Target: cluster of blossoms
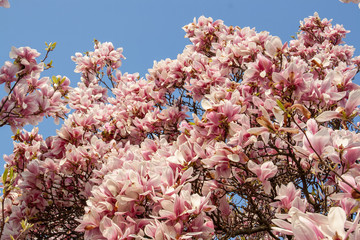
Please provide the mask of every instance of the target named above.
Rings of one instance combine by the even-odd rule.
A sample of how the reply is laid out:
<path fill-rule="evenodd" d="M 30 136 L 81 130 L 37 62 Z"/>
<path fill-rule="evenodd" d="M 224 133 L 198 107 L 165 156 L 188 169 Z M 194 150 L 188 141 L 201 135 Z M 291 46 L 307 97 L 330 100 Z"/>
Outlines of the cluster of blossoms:
<path fill-rule="evenodd" d="M 70 111 L 66 107 L 67 100 L 66 96 L 70 89 L 70 82 L 68 78 L 59 76 L 55 76 L 51 79 L 47 77 L 40 78 L 40 74 L 44 71 L 44 67 L 48 67 L 52 64 L 45 65 L 43 61 L 39 63 L 36 59 L 41 55 L 37 51 L 28 47 L 17 48 L 13 47 L 9 55 L 13 62 L 7 61 L 0 69 L 0 84 L 4 84 L 4 88 L 8 95 L 2 98 L 0 102 L 0 126 L 10 125 L 15 132 L 17 128 L 20 128 L 27 124 L 37 125 L 42 120 L 44 116 L 49 116 L 54 117 L 55 121 L 59 121 L 59 118 L 64 118 L 65 114 Z M 48 48 L 50 52 L 56 46 L 54 45 Z"/>
<path fill-rule="evenodd" d="M 0 7 L 9 8 L 10 6 L 9 2 L 7 1 L 9 0 L 0 0 Z"/>
<path fill-rule="evenodd" d="M 0 239 L 226 239 L 230 238 L 257 239 L 356 239 L 360 237 L 359 213 L 360 183 L 360 128 L 353 120 L 359 115 L 360 87 L 352 81 L 360 69 L 360 57 L 353 57 L 354 48 L 342 42 L 348 31 L 315 14 L 302 22 L 296 39 L 286 43 L 266 32 L 257 33 L 254 29 L 227 26 L 220 20 L 201 17 L 183 28 L 191 42 L 177 58 L 156 62 L 144 80 L 137 74 L 122 73 L 119 69 L 123 57 L 121 48 L 115 49 L 112 44 L 95 41 L 94 51 L 84 54 L 76 53 L 72 59 L 76 64 L 75 71 L 81 74 L 81 81 L 76 88 L 70 88 L 67 77 L 55 77 L 51 86 L 48 78 L 38 79 L 44 65 L 36 63 L 37 51 L 27 48 L 13 49 L 10 55 L 14 62 L 7 62 L 1 70 L 0 80 L 11 90 L 8 98 L 1 103 L 6 114 L 6 123 L 16 128 L 28 123 L 35 123 L 45 114 L 55 117 L 64 117 L 67 103 L 72 110 L 55 136 L 44 139 L 35 128 L 30 132 L 24 130 L 15 132 L 13 154 L 5 156 L 6 168 L 3 178 L 3 195 L 1 199 Z M 29 110 L 27 97 L 37 104 Z M 21 99 L 17 91 L 25 91 Z"/>

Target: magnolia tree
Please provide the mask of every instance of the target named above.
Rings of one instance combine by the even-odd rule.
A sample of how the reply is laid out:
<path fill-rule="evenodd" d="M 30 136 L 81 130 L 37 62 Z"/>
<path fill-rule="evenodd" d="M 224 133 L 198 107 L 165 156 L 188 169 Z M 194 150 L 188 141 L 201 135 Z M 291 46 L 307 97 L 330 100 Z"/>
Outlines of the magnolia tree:
<path fill-rule="evenodd" d="M 48 53 L 55 49 L 55 43 L 48 44 L 44 58 L 35 50 L 28 47 L 13 48 L 10 53 L 11 61 L 6 62 L 0 71 L 0 80 L 8 94 L 0 103 L 0 126 L 9 125 L 14 132 L 14 149 L 12 154 L 4 157 L 6 161 L 1 202 L 0 239 L 290 239 L 360 239 L 359 211 L 360 201 L 360 142 L 359 125 L 354 120 L 359 115 L 360 87 L 352 81 L 360 69 L 360 57 L 353 57 L 354 48 L 343 43 L 343 39 L 348 31 L 326 19 L 321 19 L 316 13 L 302 21 L 297 38 L 286 43 L 266 32 L 257 33 L 254 29 L 227 26 L 220 20 L 201 17 L 183 28 L 191 42 L 177 58 L 157 61 L 144 79 L 137 74 L 123 73 L 119 70 L 123 57 L 121 48 L 116 49 L 112 44 L 95 41 L 94 50 L 85 54 L 77 53 L 71 58 L 76 64 L 75 72 L 81 73 L 81 80 L 75 88 L 69 86 L 70 80 L 65 76 L 42 77 L 43 71 L 53 66 L 47 62 Z M 44 139 L 35 127 L 31 132 L 20 130 L 26 124 L 37 124 L 45 115 L 65 122 L 55 135 Z"/>

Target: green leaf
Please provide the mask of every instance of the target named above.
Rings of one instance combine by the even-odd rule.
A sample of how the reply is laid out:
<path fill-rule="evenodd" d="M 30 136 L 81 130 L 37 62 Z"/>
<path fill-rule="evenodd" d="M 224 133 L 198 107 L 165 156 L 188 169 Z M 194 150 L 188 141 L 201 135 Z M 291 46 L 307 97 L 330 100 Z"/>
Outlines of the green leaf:
<path fill-rule="evenodd" d="M 53 75 L 52 80 L 54 84 L 58 84 L 59 83 L 59 79 L 55 76 L 54 77 Z"/>
<path fill-rule="evenodd" d="M 51 49 L 52 42 L 49 43 L 49 45 L 46 41 L 45 43 L 47 47 L 48 48 L 45 48 L 46 51 L 50 51 Z"/>
<path fill-rule="evenodd" d="M 54 50 L 57 44 L 57 42 L 55 42 L 51 44 L 50 49 L 50 50 Z"/>
<path fill-rule="evenodd" d="M 9 176 L 10 180 L 12 180 L 14 175 L 13 167 L 10 167 L 10 175 Z"/>
<path fill-rule="evenodd" d="M 6 179 L 7 181 L 8 173 L 8 168 L 5 168 L 4 172 L 2 176 L 3 183 L 5 186 Z"/>
<path fill-rule="evenodd" d="M 276 99 L 276 102 L 282 111 L 283 110 L 285 113 L 285 107 L 284 106 L 279 99 Z"/>
<path fill-rule="evenodd" d="M 25 229 L 26 227 L 26 220 L 22 220 L 21 223 L 22 229 Z"/>

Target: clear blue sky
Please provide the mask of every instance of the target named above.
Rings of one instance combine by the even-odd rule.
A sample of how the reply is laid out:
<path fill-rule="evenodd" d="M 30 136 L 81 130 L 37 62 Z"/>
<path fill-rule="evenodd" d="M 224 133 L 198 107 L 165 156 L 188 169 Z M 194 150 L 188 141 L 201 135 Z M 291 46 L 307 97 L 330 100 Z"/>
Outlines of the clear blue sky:
<path fill-rule="evenodd" d="M 70 58 L 76 52 L 84 52 L 93 49 L 93 38 L 102 42 L 111 41 L 115 47 L 123 47 L 126 59 L 121 68 L 121 72 L 139 72 L 141 76 L 145 76 L 147 69 L 153 67 L 153 61 L 168 58 L 175 58 L 189 42 L 184 37 L 183 26 L 193 21 L 193 17 L 205 16 L 224 20 L 226 25 L 255 27 L 257 31 L 269 31 L 271 35 L 279 36 L 283 42 L 288 41 L 298 31 L 299 21 L 317 11 L 321 18 L 333 19 L 333 23 L 343 24 L 351 32 L 345 40 L 348 45 L 352 45 L 357 49 L 355 54 L 360 55 L 360 9 L 354 4 L 344 4 L 336 0 L 259 0 L 255 1 L 235 0 L 183 0 L 179 1 L 171 0 L 104 0 L 100 1 L 88 0 L 63 0 L 59 1 L 45 0 L 9 0 L 11 5 L 9 9 L 0 8 L 0 61 L 1 67 L 9 58 L 9 52 L 12 46 L 18 47 L 27 46 L 34 48 L 44 54 L 45 42 L 58 42 L 57 47 L 50 57 L 53 61 L 54 69 L 44 72 L 42 76 L 64 75 L 69 77 L 74 87 L 79 80 L 79 75 L 73 72 L 75 65 Z M 1 173 L 3 162 L 2 155 L 12 153 L 11 127 L 5 126 L 0 129 L 0 169 Z M 40 126 L 40 133 L 45 136 L 54 135 L 59 126 L 55 125 L 52 120 L 45 120 Z M 0 97 L 4 96 L 3 86 L 0 86 Z"/>

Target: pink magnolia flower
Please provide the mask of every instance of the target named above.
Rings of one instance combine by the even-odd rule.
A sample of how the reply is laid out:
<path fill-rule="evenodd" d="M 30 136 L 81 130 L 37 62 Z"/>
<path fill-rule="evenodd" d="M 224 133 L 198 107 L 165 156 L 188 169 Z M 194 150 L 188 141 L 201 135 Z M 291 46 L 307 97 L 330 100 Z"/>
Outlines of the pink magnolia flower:
<path fill-rule="evenodd" d="M 251 171 L 256 174 L 258 179 L 263 183 L 265 193 L 270 193 L 271 187 L 270 183 L 268 180 L 268 179 L 273 177 L 276 175 L 278 168 L 279 167 L 275 166 L 273 162 L 269 161 L 266 162 L 260 165 L 257 164 L 250 160 L 247 165 L 250 171 Z"/>
<path fill-rule="evenodd" d="M 0 0 L 0 7 L 9 8 L 10 6 L 9 2 L 7 1 L 9 0 Z"/>
<path fill-rule="evenodd" d="M 304 213 L 293 207 L 290 209 L 289 214 L 278 214 L 277 216 L 280 218 L 287 218 L 287 221 L 279 219 L 274 219 L 273 221 L 278 227 L 273 227 L 273 230 L 289 235 L 294 235 L 295 239 L 305 240 L 316 239 L 320 240 L 325 239 L 333 240 L 334 239 L 357 239 L 353 237 L 358 233 L 354 230 L 358 228 L 359 216 L 360 215 L 358 212 L 353 222 L 347 221 L 347 217 L 345 211 L 340 207 L 332 207 L 329 212 L 327 216 L 315 213 L 308 212 Z"/>
<path fill-rule="evenodd" d="M 310 218 L 307 214 L 294 207 L 290 209 L 289 213 L 283 216 L 289 220 L 287 221 L 279 219 L 275 219 L 271 220 L 279 227 L 273 227 L 273 230 L 289 235 L 294 235 L 295 239 L 300 240 L 307 240 L 314 239 L 319 240 L 324 238 L 324 234 L 322 232 L 318 223 Z M 279 213 L 278 217 L 282 216 Z"/>
<path fill-rule="evenodd" d="M 336 199 L 341 199 L 345 197 L 349 198 L 358 199 L 360 198 L 360 194 L 357 192 L 360 192 L 360 176 L 355 176 L 355 177 L 349 174 L 345 174 L 341 176 L 344 180 L 343 182 L 340 178 L 338 183 L 343 193 L 339 193 L 335 194 L 333 198 Z"/>
<path fill-rule="evenodd" d="M 112 220 L 105 216 L 100 222 L 100 228 L 99 226 L 100 231 L 106 239 L 111 240 L 116 240 L 120 238 L 118 237 L 127 237 L 125 236 L 130 234 L 128 234 L 124 235 L 121 230 Z"/>
<path fill-rule="evenodd" d="M 326 111 L 320 114 L 316 119 L 317 121 L 321 122 L 330 121 L 335 118 L 342 119 L 347 119 L 355 116 L 352 116 L 357 107 L 360 103 L 360 90 L 355 90 L 350 92 L 349 96 L 344 108 L 340 107 L 335 110 L 337 111 Z"/>
<path fill-rule="evenodd" d="M 266 42 L 265 47 L 266 53 L 272 57 L 276 56 L 277 54 L 282 53 L 282 52 L 287 46 L 287 44 L 285 44 L 283 45 L 280 38 L 278 37 L 272 37 L 271 39 Z"/>
<path fill-rule="evenodd" d="M 323 128 L 319 130 L 316 121 L 313 119 L 311 119 L 307 121 L 307 126 L 308 130 L 306 132 L 306 136 L 303 137 L 304 147 L 310 154 L 310 155 L 314 157 L 321 156 L 324 151 L 326 144 L 327 146 L 330 142 L 330 137 L 329 130 L 325 128 Z"/>
<path fill-rule="evenodd" d="M 279 188 L 279 186 L 276 187 L 277 197 L 274 198 L 280 201 L 272 203 L 272 206 L 279 207 L 277 208 L 285 209 L 289 210 L 292 206 L 292 204 L 296 197 L 300 197 L 301 193 L 301 191 L 300 189 L 296 189 L 294 184 L 291 182 L 286 185 L 286 186 L 282 184 Z"/>
<path fill-rule="evenodd" d="M 15 63 L 19 65 L 21 70 L 19 73 L 24 74 L 28 74 L 32 72 L 37 73 L 41 72 L 43 69 L 43 63 L 37 63 L 36 58 L 40 56 L 40 53 L 36 50 L 29 47 L 19 47 L 21 48 L 12 47 L 12 48 L 9 54 L 9 57 L 13 59 L 18 59 L 17 63 L 16 61 Z"/>
<path fill-rule="evenodd" d="M 16 74 L 19 70 L 19 66 L 16 65 L 8 61 L 7 60 L 2 68 L 1 66 L 0 73 L 0 84 L 5 83 L 9 83 L 13 82 L 17 80 L 16 75 Z"/>
<path fill-rule="evenodd" d="M 274 68 L 274 67 L 271 61 L 266 57 L 262 55 L 258 55 L 256 63 L 253 63 L 249 64 L 249 68 L 245 71 L 244 76 L 244 80 L 245 82 L 249 82 L 258 81 L 259 79 L 263 79 L 268 76 L 271 76 L 273 72 Z"/>

